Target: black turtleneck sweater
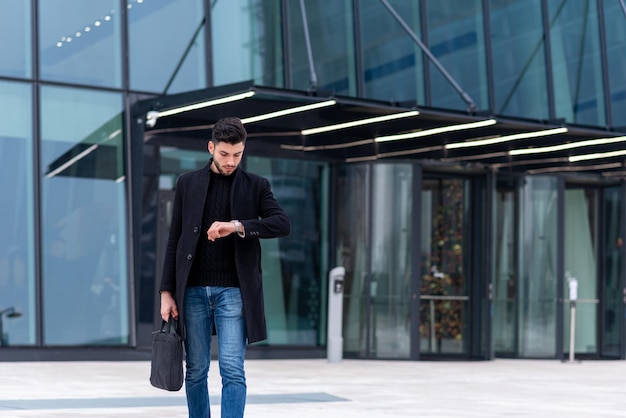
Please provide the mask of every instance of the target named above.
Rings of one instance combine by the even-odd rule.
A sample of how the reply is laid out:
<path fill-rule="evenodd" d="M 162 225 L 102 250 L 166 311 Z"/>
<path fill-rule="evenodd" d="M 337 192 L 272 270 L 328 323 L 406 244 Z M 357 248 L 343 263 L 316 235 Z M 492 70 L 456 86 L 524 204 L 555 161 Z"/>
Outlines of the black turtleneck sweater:
<path fill-rule="evenodd" d="M 234 253 L 234 233 L 224 238 L 219 238 L 212 242 L 208 240 L 207 232 L 214 221 L 231 221 L 231 215 L 230 200 L 232 184 L 235 174 L 226 176 L 211 171 L 211 174 L 203 214 L 201 233 L 196 249 L 195 257 L 186 286 L 207 286 L 240 287 L 236 272 Z"/>

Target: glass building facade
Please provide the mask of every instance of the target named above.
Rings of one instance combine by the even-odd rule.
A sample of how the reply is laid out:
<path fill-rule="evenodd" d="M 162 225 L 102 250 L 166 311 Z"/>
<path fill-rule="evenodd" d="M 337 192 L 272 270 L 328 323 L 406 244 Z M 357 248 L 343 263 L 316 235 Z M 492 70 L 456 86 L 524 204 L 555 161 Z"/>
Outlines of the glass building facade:
<path fill-rule="evenodd" d="M 271 0 L 34 0 L 0 3 L 0 37 L 9 41 L 0 44 L 0 195 L 0 331 L 0 359 L 43 356 L 52 349 L 101 348 L 100 352 L 145 353 L 159 318 L 157 290 L 176 177 L 207 164 L 206 139 L 144 132 L 138 103 L 246 82 L 282 91 L 329 92 L 341 98 L 399 104 L 436 111 L 442 126 L 464 112 L 502 118 L 520 123 L 553 121 L 599 136 L 615 137 L 626 128 L 621 116 L 626 110 L 626 12 L 618 2 L 570 0 L 388 0 L 313 1 Z M 592 358 L 626 358 L 624 312 L 624 162 L 611 160 L 612 167 L 587 168 L 582 175 L 556 170 L 515 170 L 515 164 L 471 166 L 472 157 L 429 158 L 425 151 L 387 152 L 386 158 L 352 160 L 351 147 L 340 160 L 314 153 L 273 153 L 256 144 L 252 134 L 243 164 L 247 170 L 267 177 L 294 224 L 290 237 L 262 242 L 268 339 L 249 351 L 260 356 L 322 356 L 326 347 L 328 272 L 333 266 L 345 266 L 343 320 L 344 356 L 363 358 L 560 358 L 568 354 L 572 337 L 576 355 Z M 579 282 L 575 338 L 571 334 L 571 306 L 567 285 L 574 277 Z M 604 151 L 622 151 L 618 141 Z"/>

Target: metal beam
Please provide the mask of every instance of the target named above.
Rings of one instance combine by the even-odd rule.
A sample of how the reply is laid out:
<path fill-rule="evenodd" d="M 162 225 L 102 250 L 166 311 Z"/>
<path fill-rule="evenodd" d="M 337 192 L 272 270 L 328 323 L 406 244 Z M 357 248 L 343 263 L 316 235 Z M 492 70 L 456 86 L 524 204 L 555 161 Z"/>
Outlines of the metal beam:
<path fill-rule="evenodd" d="M 303 27 L 307 52 L 310 74 L 310 78 L 311 88 L 314 92 L 317 87 L 317 76 L 315 70 L 313 58 L 309 31 L 308 22 L 304 0 L 300 0 L 300 5 L 303 22 Z"/>

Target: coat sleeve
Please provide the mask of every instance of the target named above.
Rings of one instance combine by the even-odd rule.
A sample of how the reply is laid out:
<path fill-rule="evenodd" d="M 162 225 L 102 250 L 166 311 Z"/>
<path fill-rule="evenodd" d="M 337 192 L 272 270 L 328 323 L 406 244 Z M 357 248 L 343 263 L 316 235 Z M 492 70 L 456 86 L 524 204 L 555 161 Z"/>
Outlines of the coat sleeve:
<path fill-rule="evenodd" d="M 259 219 L 250 219 L 240 220 L 244 228 L 245 234 L 244 238 L 275 238 L 288 236 L 291 231 L 291 223 L 288 216 L 273 195 L 269 182 L 266 178 L 262 178 L 258 193 L 258 197 Z"/>
<path fill-rule="evenodd" d="M 176 292 L 176 269 L 177 249 L 182 230 L 182 196 L 183 192 L 181 183 L 179 178 L 176 186 L 174 203 L 172 211 L 172 216 L 170 230 L 163 265 L 162 275 L 161 279 L 160 292 L 168 291 L 174 296 Z"/>

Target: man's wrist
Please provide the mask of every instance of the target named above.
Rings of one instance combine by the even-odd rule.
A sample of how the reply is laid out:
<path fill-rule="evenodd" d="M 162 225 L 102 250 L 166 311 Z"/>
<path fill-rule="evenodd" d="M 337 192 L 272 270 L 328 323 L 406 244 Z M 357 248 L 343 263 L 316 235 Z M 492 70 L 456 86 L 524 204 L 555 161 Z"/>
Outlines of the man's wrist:
<path fill-rule="evenodd" d="M 241 223 L 237 220 L 232 220 L 231 222 L 234 224 L 235 229 L 234 233 L 235 232 L 239 234 L 241 230 Z"/>

